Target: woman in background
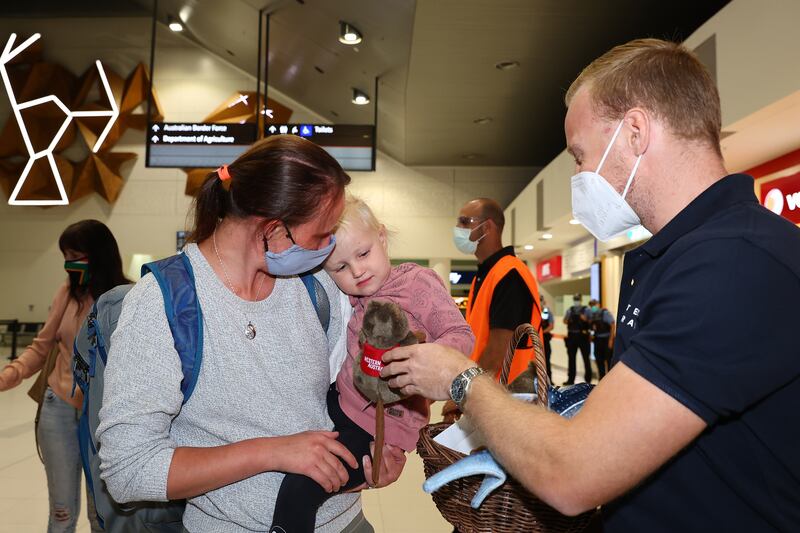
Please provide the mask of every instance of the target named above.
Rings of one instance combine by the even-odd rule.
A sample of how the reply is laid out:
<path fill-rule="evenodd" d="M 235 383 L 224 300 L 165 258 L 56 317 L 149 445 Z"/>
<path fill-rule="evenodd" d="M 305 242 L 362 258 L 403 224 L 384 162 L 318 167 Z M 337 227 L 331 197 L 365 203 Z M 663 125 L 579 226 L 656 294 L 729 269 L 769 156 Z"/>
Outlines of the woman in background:
<path fill-rule="evenodd" d="M 106 225 L 96 220 L 83 220 L 67 227 L 58 240 L 68 278 L 56 291 L 44 327 L 23 353 L 0 372 L 0 391 L 8 390 L 47 367 L 51 368 L 46 379 L 47 387 L 42 398 L 37 435 L 48 483 L 49 507 L 48 533 L 70 533 L 75 531 L 79 514 L 82 471 L 77 435 L 78 422 L 83 399 L 80 388 L 73 391 L 72 355 L 75 336 L 95 301 L 101 294 L 118 285 L 129 283 L 122 271 L 122 263 L 116 239 Z M 92 498 L 87 494 L 88 517 L 94 531 L 102 531 L 97 521 Z M 46 365 L 52 352 L 51 365 Z"/>

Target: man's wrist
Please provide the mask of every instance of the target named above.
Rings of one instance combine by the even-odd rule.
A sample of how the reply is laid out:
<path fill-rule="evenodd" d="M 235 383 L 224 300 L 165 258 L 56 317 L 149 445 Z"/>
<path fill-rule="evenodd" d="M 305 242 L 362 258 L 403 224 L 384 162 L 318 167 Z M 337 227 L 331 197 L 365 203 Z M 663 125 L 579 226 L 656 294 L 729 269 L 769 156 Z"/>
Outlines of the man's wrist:
<path fill-rule="evenodd" d="M 464 367 L 467 367 L 451 381 L 450 388 L 450 397 L 463 412 L 463 404 L 470 387 L 472 380 L 478 376 L 484 373 L 484 370 L 471 361 Z"/>

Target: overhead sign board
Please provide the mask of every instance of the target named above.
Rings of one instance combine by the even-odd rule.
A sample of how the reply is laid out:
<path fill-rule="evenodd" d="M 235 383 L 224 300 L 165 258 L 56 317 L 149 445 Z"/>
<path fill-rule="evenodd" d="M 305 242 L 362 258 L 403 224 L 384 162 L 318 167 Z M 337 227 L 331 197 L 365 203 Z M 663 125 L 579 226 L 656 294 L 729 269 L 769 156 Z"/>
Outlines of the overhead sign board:
<path fill-rule="evenodd" d="M 257 128 L 255 124 L 219 123 L 189 123 L 159 122 L 150 124 L 147 136 L 147 167 L 198 168 L 215 168 L 233 161 L 257 139 Z"/>
<path fill-rule="evenodd" d="M 319 145 L 331 154 L 345 170 L 357 170 L 366 171 L 375 170 L 375 127 L 371 125 L 341 125 L 319 124 L 270 124 L 265 127 L 265 136 L 291 134 L 306 138 Z"/>

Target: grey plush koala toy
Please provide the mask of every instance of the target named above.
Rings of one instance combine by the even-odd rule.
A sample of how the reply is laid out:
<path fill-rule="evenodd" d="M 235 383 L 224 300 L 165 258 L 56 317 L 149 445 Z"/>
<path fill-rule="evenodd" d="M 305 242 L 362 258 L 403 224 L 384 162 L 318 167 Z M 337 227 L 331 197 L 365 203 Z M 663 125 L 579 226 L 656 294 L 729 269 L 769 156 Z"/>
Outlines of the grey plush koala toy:
<path fill-rule="evenodd" d="M 373 482 L 377 485 L 384 438 L 384 405 L 398 401 L 404 398 L 400 391 L 389 386 L 387 380 L 380 377 L 380 372 L 383 367 L 381 358 L 383 353 L 395 347 L 416 344 L 424 340 L 424 334 L 416 334 L 410 331 L 405 313 L 398 305 L 389 301 L 373 300 L 368 303 L 359 337 L 360 352 L 353 365 L 354 384 L 365 397 L 376 404 L 376 424 L 374 457 Z"/>

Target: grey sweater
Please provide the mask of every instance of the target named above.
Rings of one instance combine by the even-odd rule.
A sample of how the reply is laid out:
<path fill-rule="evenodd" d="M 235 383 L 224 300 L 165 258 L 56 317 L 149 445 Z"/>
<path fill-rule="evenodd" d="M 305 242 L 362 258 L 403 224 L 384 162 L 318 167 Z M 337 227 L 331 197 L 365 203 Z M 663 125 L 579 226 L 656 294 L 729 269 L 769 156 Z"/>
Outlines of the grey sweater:
<path fill-rule="evenodd" d="M 343 332 L 339 307 L 332 304 L 328 339 L 323 331 L 303 283 L 297 278 L 278 279 L 270 296 L 261 302 L 247 302 L 232 294 L 217 277 L 195 244 L 186 249 L 194 270 L 198 296 L 203 314 L 203 358 L 197 384 L 189 401 L 182 406 L 180 363 L 165 315 L 161 291 L 152 275 L 146 276 L 127 294 L 116 330 L 112 336 L 98 431 L 102 475 L 112 496 L 119 502 L 166 500 L 167 476 L 175 447 L 212 447 L 257 437 L 283 436 L 310 430 L 329 430 L 333 427 L 326 408 L 326 394 L 331 381 L 328 360 L 329 349 Z M 184 517 L 184 525 L 191 533 L 268 531 L 283 473 L 266 472 L 190 499 Z M 329 499 L 317 512 L 317 531 L 340 532 L 360 511 L 360 500 L 357 494 L 343 494 Z M 333 302 L 338 302 L 338 289 L 325 273 L 318 275 Z M 256 339 L 248 340 L 244 333 L 248 320 L 256 326 Z"/>

